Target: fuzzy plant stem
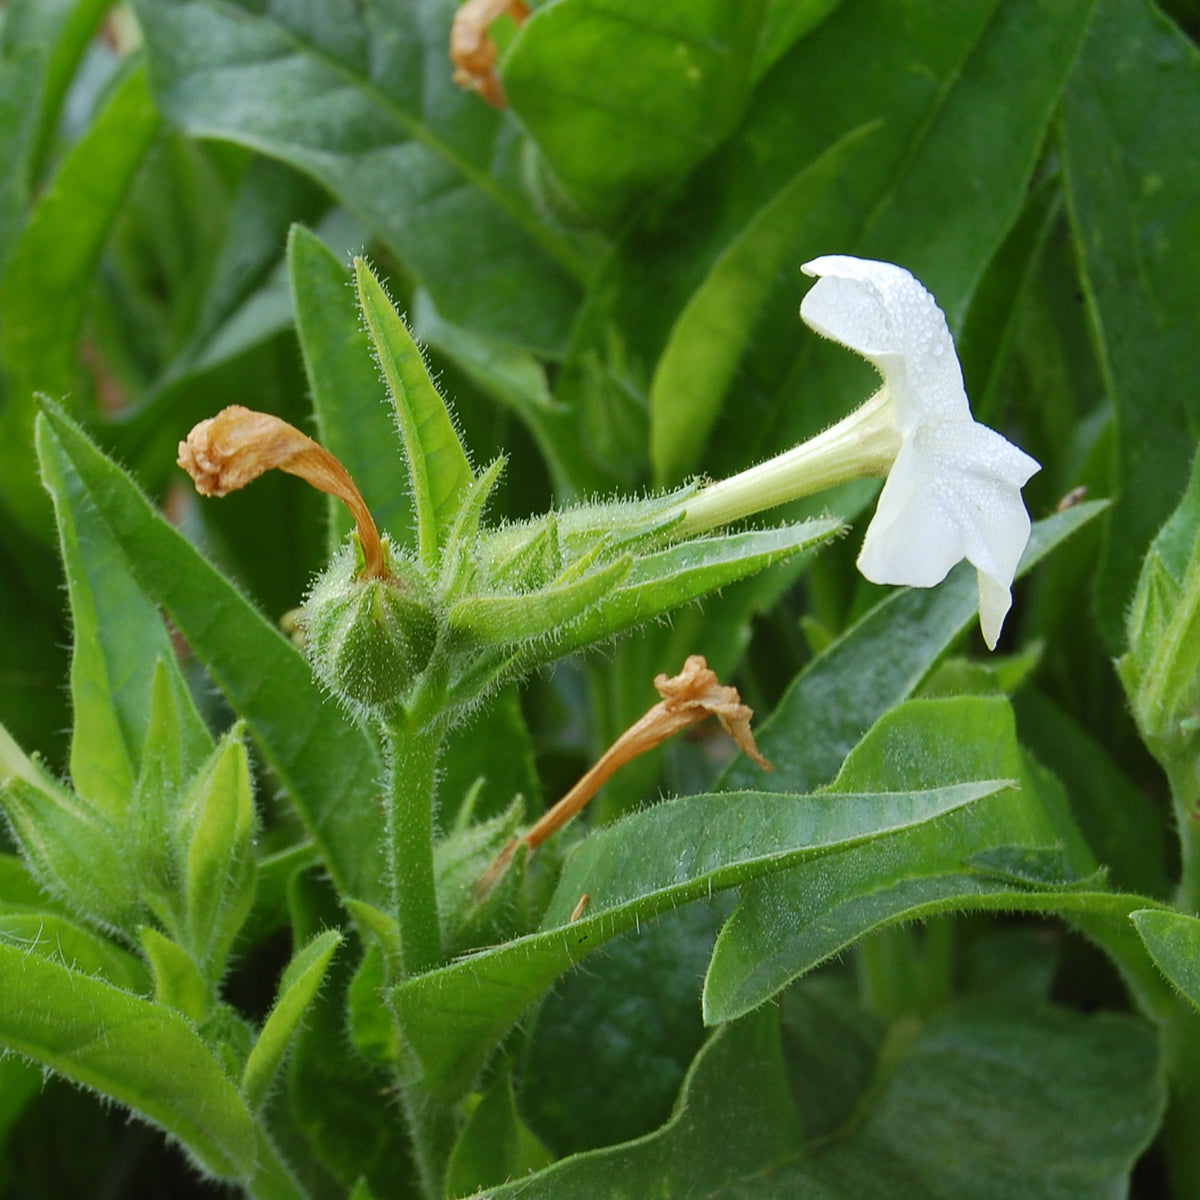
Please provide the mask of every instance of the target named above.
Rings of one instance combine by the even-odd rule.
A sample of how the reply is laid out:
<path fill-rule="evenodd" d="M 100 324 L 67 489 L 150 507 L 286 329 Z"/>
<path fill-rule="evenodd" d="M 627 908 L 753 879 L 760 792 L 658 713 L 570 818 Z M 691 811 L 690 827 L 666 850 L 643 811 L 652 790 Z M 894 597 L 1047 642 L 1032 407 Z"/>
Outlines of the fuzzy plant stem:
<path fill-rule="evenodd" d="M 388 866 L 392 885 L 393 912 L 400 928 L 403 971 L 408 977 L 442 965 L 442 949 L 433 863 L 433 816 L 436 788 L 436 770 L 441 738 L 439 731 L 419 728 L 400 719 L 384 729 L 388 769 L 385 801 Z"/>

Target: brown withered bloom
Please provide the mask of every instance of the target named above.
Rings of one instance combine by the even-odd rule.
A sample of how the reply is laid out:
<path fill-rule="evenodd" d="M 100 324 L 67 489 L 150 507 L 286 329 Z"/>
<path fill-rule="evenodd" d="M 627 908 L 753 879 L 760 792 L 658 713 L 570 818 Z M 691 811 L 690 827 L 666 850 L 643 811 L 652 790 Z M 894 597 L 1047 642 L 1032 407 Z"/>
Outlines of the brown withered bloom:
<path fill-rule="evenodd" d="M 491 25 L 500 15 L 507 13 L 518 26 L 530 16 L 530 8 L 521 0 L 467 0 L 457 11 L 453 21 L 450 40 L 450 57 L 455 66 L 453 81 L 463 89 L 476 92 L 493 107 L 504 108 L 508 104 L 495 67 L 498 50 L 488 31 Z"/>
<path fill-rule="evenodd" d="M 754 711 L 742 702 L 736 687 L 722 685 L 702 655 L 691 655 L 677 676 L 656 675 L 654 684 L 662 699 L 625 731 L 557 804 L 545 813 L 522 837 L 513 839 L 484 873 L 476 890 L 486 895 L 507 866 L 521 844 L 532 850 L 576 816 L 618 768 L 654 748 L 677 733 L 714 715 L 742 750 L 767 772 L 773 769 L 758 748 L 749 726 Z"/>
<path fill-rule="evenodd" d="M 300 477 L 319 490 L 343 500 L 353 515 L 364 557 L 363 577 L 384 578 L 388 576 L 380 537 L 365 501 L 344 466 L 333 454 L 290 424 L 272 415 L 232 404 L 213 417 L 199 422 L 179 446 L 177 464 L 189 473 L 200 495 L 222 497 L 243 487 L 268 470 L 278 469 Z"/>

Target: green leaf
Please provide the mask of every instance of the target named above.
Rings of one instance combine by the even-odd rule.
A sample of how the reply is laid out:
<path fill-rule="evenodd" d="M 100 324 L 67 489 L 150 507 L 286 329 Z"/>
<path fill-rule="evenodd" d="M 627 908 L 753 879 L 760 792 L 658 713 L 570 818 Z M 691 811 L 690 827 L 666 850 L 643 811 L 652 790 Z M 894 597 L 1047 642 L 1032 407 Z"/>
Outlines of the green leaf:
<path fill-rule="evenodd" d="M 454 1097 L 465 1091 L 489 1052 L 541 992 L 586 954 L 620 932 L 667 909 L 809 858 L 818 858 L 845 844 L 870 840 L 936 818 L 1000 790 L 1005 784 L 990 782 L 925 792 L 862 796 L 853 799 L 747 793 L 696 796 L 667 802 L 593 832 L 568 858 L 540 931 L 404 982 L 391 993 L 401 1025 L 422 1068 L 424 1085 L 438 1096 Z M 583 895 L 589 896 L 583 915 L 572 923 L 571 916 Z M 449 1028 L 439 1014 L 451 1004 L 457 1019 Z"/>
<path fill-rule="evenodd" d="M 1200 1011 L 1200 918 L 1164 909 L 1142 909 L 1131 913 L 1130 918 L 1156 966 L 1176 989 L 1196 1008 Z"/>
<path fill-rule="evenodd" d="M 740 905 L 719 936 L 705 984 L 705 1018 L 711 1023 L 726 1021 L 751 1010 L 796 978 L 881 926 L 933 914 L 977 907 L 1051 912 L 1087 908 L 1087 901 L 1067 899 L 1062 887 L 1097 884 L 1094 861 L 1070 819 L 1056 785 L 1028 764 L 1016 740 L 1012 709 L 1002 697 L 959 697 L 950 699 L 910 701 L 888 712 L 847 758 L 829 792 L 939 787 L 981 778 L 1009 777 L 1019 789 L 985 800 L 936 824 L 903 833 L 887 841 L 845 851 L 760 881 L 744 890 Z M 1027 895 L 1049 884 L 1048 896 Z M 1123 910 L 1102 904 L 1106 916 Z M 1048 857 L 1053 874 L 1043 874 Z M 1026 862 L 1026 849 L 1038 852 Z"/>
<path fill-rule="evenodd" d="M 879 126 L 871 123 L 844 135 L 811 163 L 807 163 L 744 226 L 721 254 L 677 318 L 654 371 L 649 397 L 651 416 L 651 455 L 658 483 L 673 482 L 695 466 L 758 316 L 776 282 L 785 258 L 814 207 L 859 153 L 866 153 Z"/>
<path fill-rule="evenodd" d="M 113 820 L 121 820 L 129 803 L 149 723 L 154 678 L 159 664 L 174 660 L 174 651 L 156 606 L 145 596 L 132 575 L 130 564 L 56 438 L 43 424 L 35 437 L 42 474 L 53 501 L 72 612 L 74 633 L 70 678 L 74 720 L 71 748 L 71 773 L 76 790 Z"/>
<path fill-rule="evenodd" d="M 44 525 L 44 502 L 36 484 L 29 444 L 35 410 L 34 391 L 42 391 L 58 398 L 74 389 L 76 377 L 76 344 L 93 275 L 112 219 L 125 199 L 129 183 L 160 124 L 143 71 L 134 70 L 114 92 L 101 115 L 74 148 L 39 201 L 14 250 L 0 283 L 0 303 L 5 313 L 0 342 L 6 401 L 0 424 L 0 444 L 4 449 L 0 465 L 0 495 L 21 519 L 36 529 Z"/>
<path fill-rule="evenodd" d="M 766 778 L 736 760 L 722 778 L 722 786 L 739 789 L 749 784 L 784 791 L 806 791 L 831 781 L 848 752 L 880 716 L 912 693 L 950 644 L 974 621 L 977 609 L 977 589 L 974 569 L 963 563 L 935 589 L 903 589 L 892 592 L 810 664 L 792 684 L 770 717 L 756 729 L 757 744 L 776 769 Z M 1103 502 L 1076 506 L 1037 523 L 1017 573 L 1022 576 L 1063 540 L 1105 508 Z M 793 736 L 796 728 L 807 731 L 803 740 Z"/>
<path fill-rule="evenodd" d="M 177 1013 L 15 946 L 0 943 L 0 974 L 8 983 L 0 992 L 0 1043 L 52 1070 L 125 1105 L 180 1140 L 207 1171 L 219 1178 L 248 1179 L 255 1164 L 255 1135 L 252 1121 L 235 1088 L 189 1024 Z"/>
<path fill-rule="evenodd" d="M 778 1015 L 769 1008 L 716 1034 L 697 1058 L 671 1120 L 650 1138 L 570 1158 L 488 1193 L 495 1200 L 589 1200 L 597 1195 L 730 1196 L 753 1200 L 805 1195 L 842 1199 L 902 1194 L 909 1200 L 927 1200 L 952 1195 L 985 1200 L 1092 1200 L 1100 1195 L 1124 1195 L 1134 1163 L 1155 1135 L 1165 1103 L 1153 1033 L 1141 1021 L 1118 1015 L 1085 1016 L 1047 1006 L 958 1004 L 918 1028 L 899 1024 L 882 1040 L 870 1020 L 843 997 L 832 1045 L 828 1005 L 807 1012 L 807 990 L 784 1006 L 782 1040 Z"/>
<path fill-rule="evenodd" d="M 399 545 L 411 545 L 414 533 L 409 492 L 402 479 L 403 443 L 382 398 L 377 371 L 372 361 L 371 341 L 351 292 L 352 274 L 314 233 L 300 225 L 293 225 L 288 238 L 288 262 L 296 322 L 321 443 L 344 464 L 362 493 L 378 525 Z M 354 523 L 344 503 L 330 498 L 330 550 L 342 542 Z"/>
<path fill-rule="evenodd" d="M 453 6 L 441 0 L 421 0 L 400 6 L 379 1 L 314 9 L 306 0 L 289 0 L 266 9 L 254 2 L 139 0 L 136 10 L 145 35 L 153 82 L 164 113 L 194 136 L 227 138 L 286 161 L 320 181 L 398 255 L 405 267 L 424 283 L 447 318 L 518 344 L 551 351 L 561 345 L 579 297 L 575 280 L 587 266 L 571 240 L 541 221 L 524 193 L 510 121 L 452 83 L 448 49 Z"/>
<path fill-rule="evenodd" d="M 130 993 L 147 993 L 150 983 L 144 964 L 116 943 L 59 914 L 42 911 L 0 914 L 0 937 L 28 952 L 35 953 L 88 976 L 98 977 Z"/>
<path fill-rule="evenodd" d="M 583 209 L 603 223 L 612 223 L 638 198 L 685 174 L 736 128 L 749 96 L 753 61 L 765 7 L 765 0 L 748 0 L 732 5 L 723 0 L 692 0 L 657 5 L 651 17 L 637 0 L 564 0 L 536 11 L 520 30 L 505 60 L 502 74 L 506 95 L 560 180 Z"/>
<path fill-rule="evenodd" d="M 1182 493 L 1200 430 L 1200 340 L 1196 336 L 1196 314 L 1200 307 L 1200 221 L 1191 200 L 1200 186 L 1200 160 L 1179 150 L 1200 138 L 1200 50 L 1153 5 L 1139 0 L 1100 0 L 1079 62 L 1064 96 L 1061 144 L 1069 209 L 1106 389 L 1115 409 L 1118 429 L 1118 490 L 1094 600 L 1109 649 L 1120 647 L 1123 621 L 1145 548 Z"/>
<path fill-rule="evenodd" d="M 182 868 L 186 919 L 186 945 L 197 963 L 213 978 L 219 978 L 224 968 L 226 956 L 252 905 L 256 875 L 253 842 L 256 826 L 248 759 L 239 728 L 233 730 L 194 781 L 180 808 L 175 829 L 178 856 Z"/>
<path fill-rule="evenodd" d="M 0 160 L 8 165 L 0 184 L 0 273 L 6 264 L 11 247 L 18 237 L 31 196 L 31 160 L 33 156 L 39 106 L 29 101 L 42 82 L 43 53 L 40 47 L 33 45 L 14 50 L 5 45 L 0 60 Z"/>
<path fill-rule="evenodd" d="M 182 947 L 153 928 L 144 925 L 139 931 L 143 948 L 153 970 L 156 1003 L 177 1011 L 189 1021 L 199 1026 L 210 1014 L 214 999 L 209 985 L 191 957 Z"/>
<path fill-rule="evenodd" d="M 355 274 L 361 308 L 392 398 L 408 461 L 417 525 L 419 558 L 429 568 L 437 566 L 465 490 L 475 478 L 448 408 L 432 380 L 422 354 L 378 280 L 361 259 L 355 259 Z"/>
<path fill-rule="evenodd" d="M 630 575 L 634 560 L 630 554 L 571 581 L 526 593 L 474 595 L 453 605 L 447 617 L 449 628 L 485 645 L 504 645 L 544 638 L 557 632 L 560 627 L 574 621 L 602 603 L 610 593 L 616 592 Z M 554 642 L 554 657 L 562 652 Z"/>
<path fill-rule="evenodd" d="M 331 958 L 343 939 L 336 930 L 328 930 L 312 940 L 295 955 L 285 971 L 280 983 L 278 997 L 248 1058 L 242 1078 L 241 1091 L 248 1108 L 256 1113 L 264 1103 L 293 1036 L 324 979 Z"/>
<path fill-rule="evenodd" d="M 376 798 L 383 765 L 376 745 L 323 698 L 303 657 L 151 507 L 127 475 L 103 456 L 63 414 L 50 409 L 42 417 L 115 540 L 134 568 L 139 585 L 156 602 L 161 604 L 249 728 L 310 832 L 337 887 L 367 899 L 383 896 L 382 825 Z"/>
<path fill-rule="evenodd" d="M 565 631 L 556 647 L 558 655 L 585 648 L 613 635 L 681 607 L 735 581 L 825 543 L 843 529 L 838 519 L 821 519 L 773 528 L 690 540 L 660 551 L 636 556 L 629 574 L 602 605 Z"/>

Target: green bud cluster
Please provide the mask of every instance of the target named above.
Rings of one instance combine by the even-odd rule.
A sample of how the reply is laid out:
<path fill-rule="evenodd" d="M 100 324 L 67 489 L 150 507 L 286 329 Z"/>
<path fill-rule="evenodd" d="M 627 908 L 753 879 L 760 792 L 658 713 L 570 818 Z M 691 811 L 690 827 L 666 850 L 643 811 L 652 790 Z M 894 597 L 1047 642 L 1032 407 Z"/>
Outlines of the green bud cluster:
<path fill-rule="evenodd" d="M 355 539 L 339 552 L 308 594 L 301 619 L 307 652 L 317 677 L 338 697 L 361 709 L 380 709 L 402 701 L 433 655 L 438 635 L 438 621 L 429 586 L 417 567 L 401 558 L 386 539 L 384 543 L 388 575 L 382 578 L 361 578 L 362 560 Z"/>

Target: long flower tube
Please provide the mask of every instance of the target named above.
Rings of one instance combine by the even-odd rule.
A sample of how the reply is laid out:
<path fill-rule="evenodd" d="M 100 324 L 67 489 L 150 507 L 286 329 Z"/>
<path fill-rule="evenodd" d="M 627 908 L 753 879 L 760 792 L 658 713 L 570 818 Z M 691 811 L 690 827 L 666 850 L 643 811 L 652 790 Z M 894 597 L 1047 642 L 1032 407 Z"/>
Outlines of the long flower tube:
<path fill-rule="evenodd" d="M 704 488 L 688 502 L 680 533 L 698 533 L 858 477 L 887 475 L 858 560 L 859 570 L 874 583 L 933 587 L 964 557 L 978 572 L 981 629 L 987 646 L 994 649 L 1011 602 L 1011 584 L 1032 527 L 1019 490 L 1040 467 L 1034 459 L 972 417 L 953 340 L 944 315 L 932 296 L 905 268 L 846 256 L 825 256 L 807 263 L 802 270 L 819 280 L 802 301 L 800 315 L 815 331 L 859 353 L 877 368 L 883 386 L 855 412 L 814 438 L 765 463 Z"/>

